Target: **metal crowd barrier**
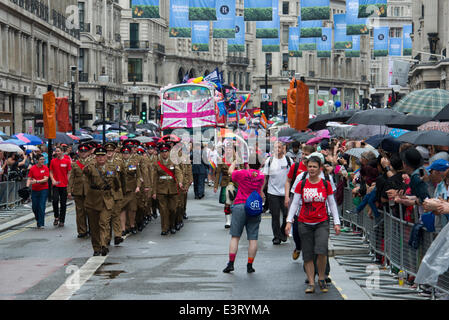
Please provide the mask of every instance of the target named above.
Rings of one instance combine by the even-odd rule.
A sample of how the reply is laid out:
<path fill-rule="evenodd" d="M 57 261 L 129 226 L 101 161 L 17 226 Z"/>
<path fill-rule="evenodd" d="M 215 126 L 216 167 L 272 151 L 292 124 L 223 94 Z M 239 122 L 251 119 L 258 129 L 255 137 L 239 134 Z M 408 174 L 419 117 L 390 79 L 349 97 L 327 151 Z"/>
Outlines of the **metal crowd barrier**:
<path fill-rule="evenodd" d="M 378 209 L 380 217 L 369 217 L 367 212 L 368 205 L 363 211 L 358 214 L 355 213 L 356 207 L 353 202 L 352 191 L 349 187 L 345 187 L 341 216 L 342 223 L 352 228 L 353 231 L 360 231 L 369 246 L 371 253 L 376 254 L 383 259 L 384 265 L 389 267 L 391 272 L 393 267 L 403 271 L 412 276 L 416 276 L 421 262 L 427 251 L 438 234 L 425 231 L 421 242 L 418 249 L 414 249 L 408 244 L 414 223 L 405 221 L 401 206 L 400 205 L 399 216 L 395 216 L 387 206 L 384 210 Z M 434 286 L 434 290 L 449 294 L 449 270 L 439 277 L 438 284 Z M 412 220 L 418 222 L 418 215 L 415 207 Z"/>
<path fill-rule="evenodd" d="M 22 188 L 26 186 L 26 180 L 21 181 L 6 181 L 0 182 L 0 210 L 5 211 L 12 210 L 18 206 L 22 203 L 22 198 L 18 195 L 18 191 Z"/>

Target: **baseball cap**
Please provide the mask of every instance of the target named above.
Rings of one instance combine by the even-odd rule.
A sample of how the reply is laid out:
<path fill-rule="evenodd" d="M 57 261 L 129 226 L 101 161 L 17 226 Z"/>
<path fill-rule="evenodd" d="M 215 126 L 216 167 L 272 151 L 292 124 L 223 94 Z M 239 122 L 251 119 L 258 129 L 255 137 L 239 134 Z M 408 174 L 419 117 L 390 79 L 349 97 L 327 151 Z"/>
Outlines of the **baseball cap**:
<path fill-rule="evenodd" d="M 445 170 L 449 169 L 449 163 L 447 160 L 441 159 L 437 159 L 439 160 L 434 161 L 431 165 L 426 168 L 429 172 L 431 170 L 442 171 L 447 171 Z"/>
<path fill-rule="evenodd" d="M 427 160 L 429 160 L 430 156 L 429 151 L 428 149 L 422 146 L 417 146 L 416 149 L 420 153 L 422 158 L 426 161 Z"/>

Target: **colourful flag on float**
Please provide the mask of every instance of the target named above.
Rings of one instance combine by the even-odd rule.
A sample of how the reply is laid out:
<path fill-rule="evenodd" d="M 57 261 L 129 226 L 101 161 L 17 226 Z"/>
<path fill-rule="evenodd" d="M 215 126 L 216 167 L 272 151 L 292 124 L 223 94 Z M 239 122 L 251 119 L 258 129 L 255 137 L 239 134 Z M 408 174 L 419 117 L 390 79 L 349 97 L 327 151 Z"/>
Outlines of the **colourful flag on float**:
<path fill-rule="evenodd" d="M 132 0 L 132 18 L 137 18 L 137 19 L 141 18 L 146 19 L 156 18 L 160 18 L 159 9 L 159 0 Z"/>
<path fill-rule="evenodd" d="M 228 114 L 228 121 L 231 122 L 236 122 L 237 120 L 237 115 L 235 110 L 231 110 L 233 111 L 229 111 Z"/>
<path fill-rule="evenodd" d="M 163 118 L 162 129 L 189 128 L 194 128 L 210 126 L 216 126 L 215 106 L 215 102 L 213 98 L 210 98 L 205 101 L 204 99 L 192 102 L 176 101 L 167 101 L 162 104 L 163 112 Z"/>
<path fill-rule="evenodd" d="M 254 116 L 256 117 L 260 117 L 261 115 L 261 110 L 259 109 L 255 109 L 253 112 Z"/>

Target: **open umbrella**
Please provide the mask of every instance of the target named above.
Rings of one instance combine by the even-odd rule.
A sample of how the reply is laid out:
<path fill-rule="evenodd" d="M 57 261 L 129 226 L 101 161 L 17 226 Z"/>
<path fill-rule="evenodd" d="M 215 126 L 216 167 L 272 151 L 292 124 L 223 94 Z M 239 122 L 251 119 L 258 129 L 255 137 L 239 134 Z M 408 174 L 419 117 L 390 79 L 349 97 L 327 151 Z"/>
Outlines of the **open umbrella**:
<path fill-rule="evenodd" d="M 66 133 L 67 135 L 68 136 L 74 140 L 77 141 L 81 140 L 80 139 L 80 137 L 70 134 L 71 133 Z"/>
<path fill-rule="evenodd" d="M 375 125 L 358 125 L 351 128 L 349 129 L 346 135 L 347 136 L 343 138 L 362 140 L 363 139 L 367 139 L 371 137 L 380 134 L 384 134 L 382 135 L 388 134 L 391 130 L 392 129 L 385 126 Z"/>
<path fill-rule="evenodd" d="M 138 137 L 136 137 L 135 140 L 139 141 L 141 143 L 145 143 L 152 142 L 154 141 L 152 137 L 142 136 Z"/>
<path fill-rule="evenodd" d="M 426 89 L 414 91 L 410 93 L 395 104 L 393 108 L 399 112 L 408 113 L 412 113 L 416 115 L 431 116 L 435 116 L 444 108 L 449 104 L 449 91 L 440 89 Z"/>
<path fill-rule="evenodd" d="M 444 122 L 430 121 L 418 127 L 418 131 L 429 131 L 431 130 L 440 131 L 444 132 L 449 133 L 449 122 Z"/>
<path fill-rule="evenodd" d="M 383 125 L 389 121 L 390 121 L 396 117 L 404 114 L 391 109 L 371 109 L 367 110 L 360 111 L 356 113 L 350 118 L 345 122 L 348 124 L 354 124 L 375 125 Z"/>
<path fill-rule="evenodd" d="M 303 143 L 304 143 L 315 137 L 316 136 L 311 133 L 306 132 L 298 133 L 297 133 L 291 136 L 291 139 L 298 142 Z"/>
<path fill-rule="evenodd" d="M 399 141 L 395 138 L 390 135 L 377 135 L 370 138 L 365 141 L 366 143 L 374 148 L 379 148 L 379 147 L 384 150 L 390 152 L 398 152 L 401 142 Z"/>
<path fill-rule="evenodd" d="M 399 137 L 398 140 L 402 142 L 405 142 L 417 145 L 430 145 L 445 146 L 449 146 L 449 134 L 439 131 L 431 130 L 433 131 L 412 131 L 405 134 Z"/>
<path fill-rule="evenodd" d="M 372 153 L 377 157 L 379 156 L 379 152 L 377 150 L 369 148 L 353 148 L 344 153 L 357 158 L 360 159 L 362 154 L 367 151 L 373 152 Z"/>
<path fill-rule="evenodd" d="M 278 134 L 278 137 L 287 136 L 291 136 L 299 132 L 296 129 L 292 128 L 284 128 L 280 130 Z"/>
<path fill-rule="evenodd" d="M 11 138 L 18 139 L 25 142 L 25 144 L 30 145 L 39 145 L 43 144 L 43 140 L 38 137 L 33 135 L 21 133 L 14 135 Z"/>
<path fill-rule="evenodd" d="M 448 104 L 440 111 L 434 116 L 432 120 L 435 121 L 449 121 L 449 104 Z"/>
<path fill-rule="evenodd" d="M 388 127 L 395 128 L 410 130 L 416 131 L 419 126 L 431 120 L 433 118 L 428 116 L 423 116 L 411 114 L 407 114 L 406 116 L 405 114 L 393 118 L 385 123 Z"/>
<path fill-rule="evenodd" d="M 23 152 L 23 151 L 18 145 L 10 143 L 0 142 L 0 150 L 6 152 Z"/>
<path fill-rule="evenodd" d="M 53 143 L 66 144 L 74 144 L 75 142 L 75 140 L 74 140 L 65 133 L 61 132 L 56 132 L 56 138 L 51 140 Z M 44 138 L 43 139 L 44 141 L 48 141 L 48 139 Z"/>
<path fill-rule="evenodd" d="M 324 114 L 319 115 L 315 118 L 310 120 L 308 125 L 308 129 L 309 128 L 315 131 L 317 130 L 326 129 L 328 121 L 329 122 L 344 122 L 351 118 L 355 113 L 359 111 L 359 110 L 352 109 L 350 110 L 346 110 L 339 112 L 335 112 Z"/>
<path fill-rule="evenodd" d="M 18 139 L 9 139 L 4 141 L 3 142 L 3 143 L 7 143 L 12 144 L 19 146 L 21 146 L 26 144 L 27 143 L 23 141 Z"/>

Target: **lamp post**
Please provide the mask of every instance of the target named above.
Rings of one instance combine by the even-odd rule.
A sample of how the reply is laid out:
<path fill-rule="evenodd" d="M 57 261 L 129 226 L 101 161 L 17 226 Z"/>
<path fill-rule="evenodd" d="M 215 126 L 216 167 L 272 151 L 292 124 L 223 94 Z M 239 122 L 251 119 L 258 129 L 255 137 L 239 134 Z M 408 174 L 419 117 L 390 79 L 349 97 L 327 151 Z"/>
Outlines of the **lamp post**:
<path fill-rule="evenodd" d="M 132 88 L 131 86 L 131 93 L 132 93 L 134 98 L 132 110 L 132 114 L 133 116 L 137 115 L 137 105 L 136 100 L 139 89 L 136 85 L 135 76 L 134 78 L 134 83 Z M 136 129 L 136 123 L 134 122 L 132 122 L 132 127 L 135 132 Z"/>
<path fill-rule="evenodd" d="M 75 135 L 76 129 L 75 110 L 75 92 L 76 74 L 77 68 L 76 66 L 72 66 L 71 69 L 71 81 L 72 99 L 72 103 L 71 107 L 72 111 L 72 134 Z"/>
<path fill-rule="evenodd" d="M 104 74 L 100 76 L 99 77 L 99 82 L 101 86 L 103 94 L 103 107 L 102 111 L 103 123 L 102 134 L 103 146 L 106 142 L 106 128 L 105 130 L 106 123 L 106 119 L 105 121 L 106 115 L 106 96 L 105 98 L 106 93 L 106 89 L 108 82 L 109 84 L 109 79 L 108 75 Z"/>

